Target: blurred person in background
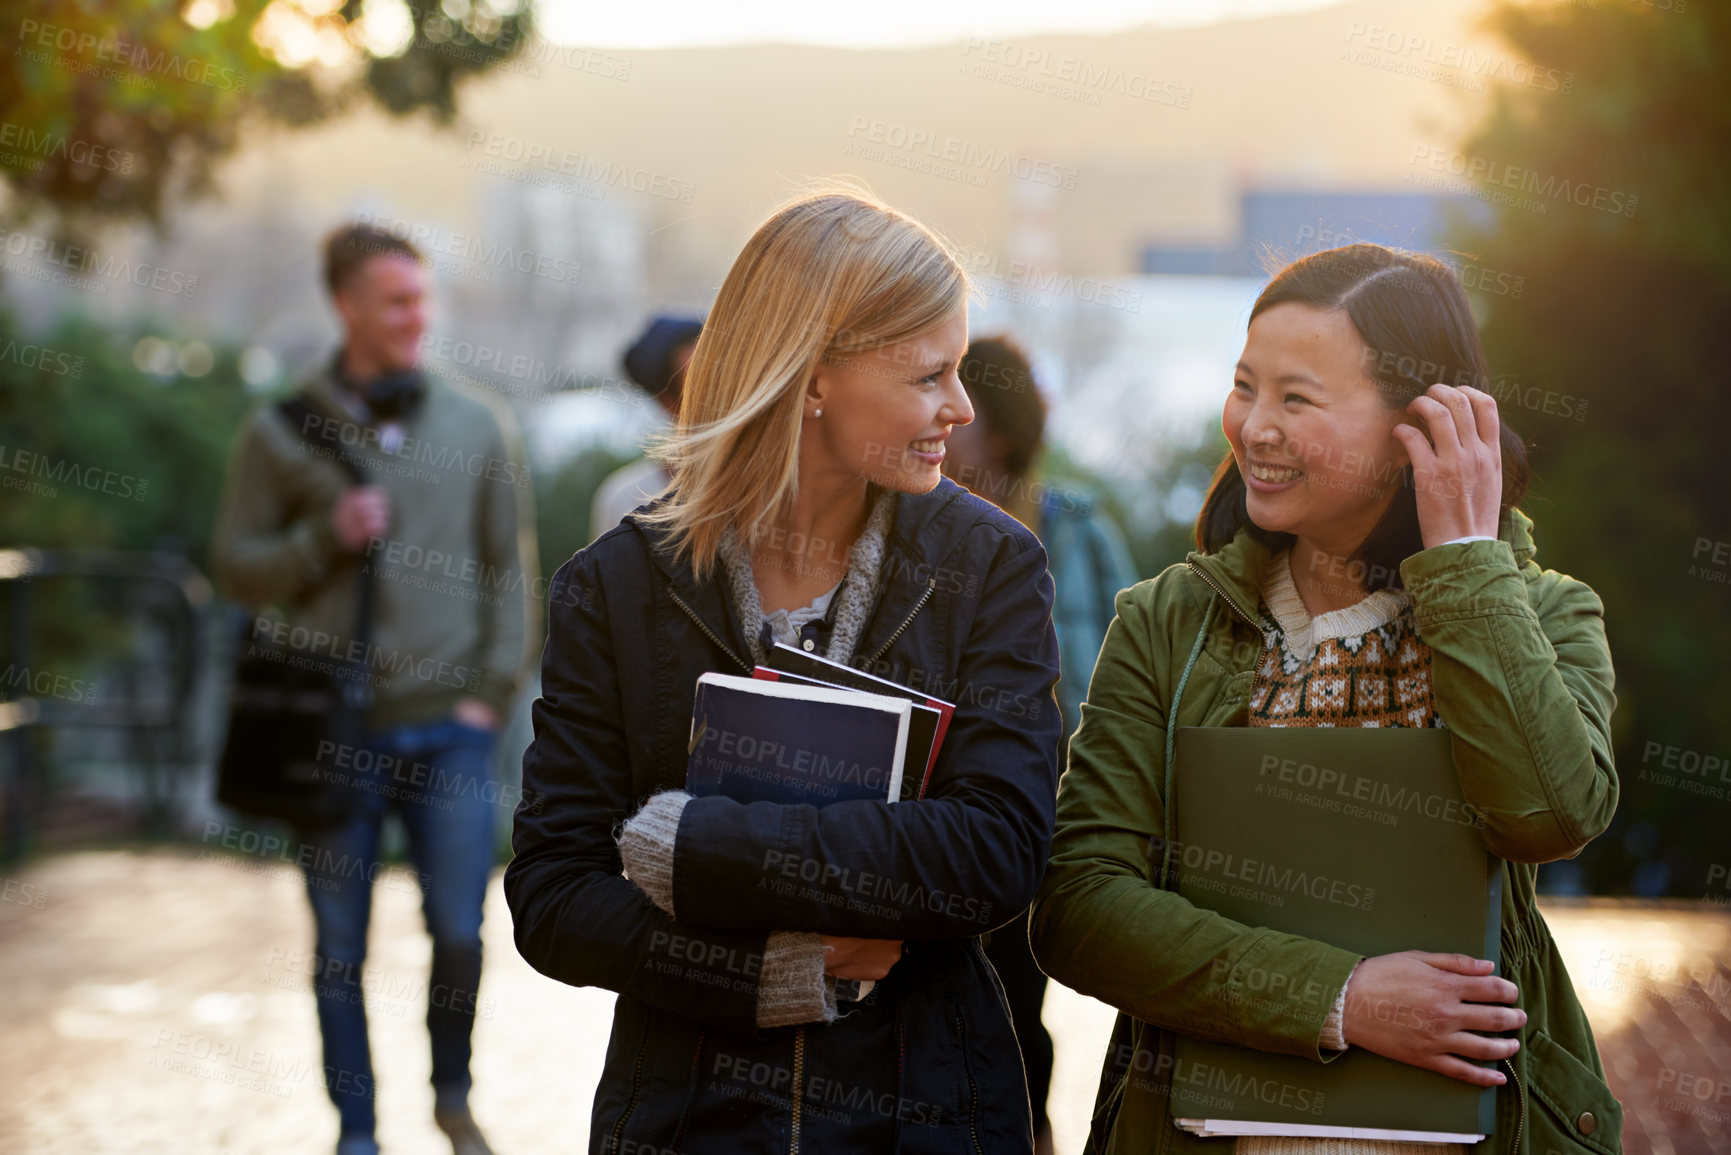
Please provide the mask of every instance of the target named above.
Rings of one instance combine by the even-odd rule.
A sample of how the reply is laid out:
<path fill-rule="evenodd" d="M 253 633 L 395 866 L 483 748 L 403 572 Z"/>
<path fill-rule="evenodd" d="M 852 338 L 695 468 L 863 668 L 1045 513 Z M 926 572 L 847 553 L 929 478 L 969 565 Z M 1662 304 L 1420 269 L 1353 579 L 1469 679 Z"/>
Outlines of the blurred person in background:
<path fill-rule="evenodd" d="M 959 372 L 975 412 L 975 421 L 953 430 L 943 470 L 949 477 L 1013 515 L 1036 534 L 1046 547 L 1055 587 L 1053 618 L 1060 650 L 1060 678 L 1056 691 L 1064 735 L 1071 733 L 1102 640 L 1113 617 L 1115 594 L 1137 580 L 1129 553 L 1115 524 L 1094 509 L 1091 494 L 1070 484 L 1057 490 L 1038 481 L 1047 409 L 1026 355 L 1011 338 L 993 335 L 971 343 Z M 1046 1107 L 1053 1063 L 1053 1043 L 1040 1018 L 1047 982 L 1031 954 L 1025 913 L 1016 921 L 991 933 L 986 950 L 1006 989 L 1027 1074 L 1038 1152 L 1052 1152 L 1052 1134 Z"/>
<path fill-rule="evenodd" d="M 702 330 L 702 321 L 696 317 L 656 316 L 623 356 L 623 365 L 629 379 L 657 402 L 669 419 L 676 419 L 682 398 L 685 371 Z M 592 540 L 619 523 L 624 516 L 664 491 L 671 480 L 664 466 L 652 457 L 646 456 L 613 472 L 600 484 L 593 499 L 589 533 Z"/>
<path fill-rule="evenodd" d="M 495 733 L 521 679 L 533 636 L 527 577 L 537 574 L 528 475 L 514 423 L 503 408 L 421 371 L 416 362 L 425 326 L 426 273 L 422 256 L 410 243 L 384 230 L 354 225 L 331 233 L 324 246 L 324 277 L 342 327 L 343 345 L 297 393 L 311 411 L 296 430 L 277 404 L 261 404 L 244 424 L 231 456 L 213 547 L 214 569 L 226 595 L 253 608 L 277 607 L 290 622 L 334 639 L 335 654 L 346 654 L 355 630 L 360 579 L 374 582 L 372 628 L 364 653 L 376 687 L 367 719 L 368 766 L 404 768 L 364 784 L 341 823 L 302 835 L 306 881 L 316 927 L 314 984 L 328 1092 L 340 1118 L 339 1155 L 376 1155 L 374 1089 L 362 984 L 373 881 L 379 874 L 381 829 L 387 810 L 399 815 L 420 882 L 432 953 L 428 1013 L 436 1121 L 459 1155 L 486 1155 L 489 1149 L 468 1109 L 472 1031 L 480 976 L 482 902 L 492 864 L 498 787 L 489 777 Z M 335 459 L 341 453 L 360 466 L 369 483 L 355 486 Z M 359 780 L 364 759 L 349 758 Z"/>

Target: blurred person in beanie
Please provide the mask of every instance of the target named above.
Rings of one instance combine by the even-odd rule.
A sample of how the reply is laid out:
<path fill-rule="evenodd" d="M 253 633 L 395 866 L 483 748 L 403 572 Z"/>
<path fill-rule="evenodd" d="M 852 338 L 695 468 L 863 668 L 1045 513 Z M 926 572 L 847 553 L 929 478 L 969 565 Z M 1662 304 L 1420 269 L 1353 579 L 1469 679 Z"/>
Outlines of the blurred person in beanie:
<path fill-rule="evenodd" d="M 656 316 L 623 356 L 623 365 L 629 379 L 655 400 L 670 419 L 677 417 L 683 391 L 684 375 L 702 329 L 702 321 L 696 317 Z M 663 464 L 646 456 L 615 471 L 600 483 L 593 500 L 590 527 L 591 540 L 615 526 L 624 516 L 661 493 L 671 480 Z"/>
<path fill-rule="evenodd" d="M 955 428 L 944 464 L 944 474 L 1017 518 L 1044 543 L 1055 588 L 1053 619 L 1060 653 L 1060 677 L 1056 689 L 1064 736 L 1073 730 L 1098 650 L 1113 616 L 1116 592 L 1138 580 L 1122 536 L 1110 520 L 1096 512 L 1091 495 L 1071 484 L 1057 490 L 1039 480 L 1047 409 L 1026 354 L 1010 337 L 992 336 L 973 341 L 960 366 L 960 378 L 976 414 L 974 422 Z M 1004 985 L 1027 1074 L 1037 1153 L 1052 1152 L 1052 1132 L 1046 1108 L 1053 1064 L 1053 1043 L 1040 1017 L 1047 983 L 1030 950 L 1025 910 L 1020 918 L 988 936 L 986 952 Z"/>
<path fill-rule="evenodd" d="M 374 686 L 364 750 L 338 752 L 357 788 L 345 817 L 332 826 L 298 833 L 316 931 L 314 985 L 328 1091 L 340 1117 L 339 1155 L 375 1155 L 375 1095 L 362 983 L 373 880 L 379 877 L 381 829 L 387 811 L 399 815 L 418 877 L 432 950 L 428 1011 L 436 1121 L 459 1155 L 487 1155 L 489 1149 L 469 1112 L 471 1041 L 480 978 L 482 903 L 492 864 L 499 788 L 490 776 L 494 738 L 522 677 L 534 636 L 528 578 L 537 572 L 528 474 L 515 425 L 503 406 L 427 374 L 416 364 L 425 326 L 426 269 L 417 249 L 388 231 L 362 225 L 338 229 L 324 243 L 324 277 L 342 328 L 342 347 L 302 383 L 300 429 L 278 404 L 261 404 L 244 423 L 230 459 L 213 547 L 214 570 L 226 594 L 270 622 L 271 612 L 331 643 L 334 656 L 363 655 Z M 374 583 L 370 637 L 355 638 L 362 580 Z M 338 462 L 342 456 L 359 466 L 367 482 L 356 486 Z"/>

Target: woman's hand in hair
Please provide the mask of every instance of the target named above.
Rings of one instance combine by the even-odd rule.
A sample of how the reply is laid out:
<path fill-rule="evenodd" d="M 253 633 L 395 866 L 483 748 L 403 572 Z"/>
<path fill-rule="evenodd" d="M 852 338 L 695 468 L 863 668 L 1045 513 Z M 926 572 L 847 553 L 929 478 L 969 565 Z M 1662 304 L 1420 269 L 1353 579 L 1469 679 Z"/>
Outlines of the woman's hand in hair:
<path fill-rule="evenodd" d="M 884 978 L 903 954 L 903 940 L 884 940 L 829 936 L 821 936 L 825 955 L 825 973 L 837 978 L 856 980 L 878 980 Z"/>
<path fill-rule="evenodd" d="M 1519 1040 L 1482 1033 L 1516 1030 L 1526 1023 L 1526 1013 L 1517 1007 L 1483 1004 L 1512 1004 L 1518 997 L 1518 988 L 1507 980 L 1493 975 L 1493 963 L 1465 955 L 1409 951 L 1366 959 L 1355 969 L 1348 984 L 1343 1019 L 1346 1043 L 1478 1086 L 1498 1086 L 1506 1079 L 1496 1067 L 1483 1067 L 1467 1060 L 1502 1060 L 1519 1051 Z"/>
<path fill-rule="evenodd" d="M 1502 487 L 1501 427 L 1495 398 L 1473 387 L 1453 387 L 1438 383 L 1406 407 L 1419 425 L 1400 423 L 1393 431 L 1411 459 L 1418 517 L 1424 547 L 1429 548 L 1466 536 L 1497 536 Z"/>

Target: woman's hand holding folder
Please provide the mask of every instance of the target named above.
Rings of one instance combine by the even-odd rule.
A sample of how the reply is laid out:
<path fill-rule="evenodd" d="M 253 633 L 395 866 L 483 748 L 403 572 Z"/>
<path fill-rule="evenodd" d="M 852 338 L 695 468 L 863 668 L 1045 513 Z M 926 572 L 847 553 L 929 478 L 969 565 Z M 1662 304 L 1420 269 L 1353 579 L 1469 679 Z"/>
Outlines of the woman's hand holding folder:
<path fill-rule="evenodd" d="M 1413 1066 L 1431 1070 L 1477 1086 L 1492 1087 L 1505 1083 L 1505 1076 L 1494 1067 L 1483 1067 L 1467 1060 L 1501 1060 L 1519 1051 L 1519 1040 L 1480 1033 L 1517 1030 L 1528 1018 L 1521 1008 L 1483 1004 L 1515 1003 L 1519 993 L 1514 983 L 1495 975 L 1492 962 L 1459 954 L 1438 954 L 1414 950 L 1368 958 L 1361 962 L 1349 978 L 1344 1016 L 1344 1034 L 1346 1042 Z"/>

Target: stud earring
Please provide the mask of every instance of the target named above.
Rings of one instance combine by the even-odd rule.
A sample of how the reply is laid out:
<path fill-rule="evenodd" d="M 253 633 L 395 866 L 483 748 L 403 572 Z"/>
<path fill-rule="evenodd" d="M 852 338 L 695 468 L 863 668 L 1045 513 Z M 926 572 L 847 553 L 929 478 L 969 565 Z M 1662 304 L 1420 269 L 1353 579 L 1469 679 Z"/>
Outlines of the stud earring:
<path fill-rule="evenodd" d="M 823 411 L 821 407 L 814 409 L 814 418 L 821 418 Z"/>

